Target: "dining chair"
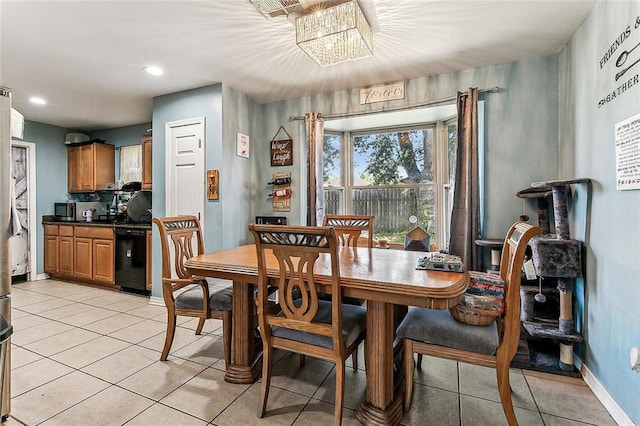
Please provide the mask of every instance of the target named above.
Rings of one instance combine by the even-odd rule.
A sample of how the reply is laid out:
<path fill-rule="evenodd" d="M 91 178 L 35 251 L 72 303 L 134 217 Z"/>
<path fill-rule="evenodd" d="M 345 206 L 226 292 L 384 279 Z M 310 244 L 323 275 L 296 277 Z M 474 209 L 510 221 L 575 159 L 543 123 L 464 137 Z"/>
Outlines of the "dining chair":
<path fill-rule="evenodd" d="M 325 215 L 323 218 L 323 226 L 333 227 L 336 231 L 338 241 L 341 246 L 356 247 L 361 245 L 363 238 L 366 242 L 364 246 L 369 248 L 373 248 L 373 230 L 374 216 L 360 215 Z M 366 300 L 352 297 L 343 297 L 343 303 L 355 305 L 363 305 Z M 352 365 L 355 372 L 358 368 L 358 353 L 356 350 L 352 356 Z M 325 300 L 330 299 L 325 295 L 319 296 Z M 362 232 L 366 232 L 366 237 L 362 237 Z"/>
<path fill-rule="evenodd" d="M 206 319 L 212 318 L 222 320 L 223 330 L 223 342 L 225 366 L 229 366 L 231 360 L 232 306 L 232 287 L 219 285 L 214 281 L 201 276 L 196 276 L 189 273 L 185 266 L 185 262 L 190 258 L 204 253 L 204 246 L 201 226 L 196 216 L 178 216 L 177 217 L 152 218 L 160 233 L 162 258 L 162 291 L 165 304 L 167 308 L 167 328 L 164 346 L 160 359 L 165 362 L 171 349 L 176 327 L 176 319 L 177 315 L 199 318 L 195 334 L 200 335 Z"/>
<path fill-rule="evenodd" d="M 504 241 L 500 267 L 500 276 L 504 284 L 504 310 L 497 320 L 485 326 L 471 325 L 457 321 L 447 310 L 434 310 L 423 308 L 411 308 L 397 330 L 397 336 L 403 339 L 404 352 L 405 390 L 404 405 L 406 411 L 409 407 L 412 399 L 414 367 L 414 353 L 449 359 L 478 365 L 495 368 L 499 393 L 505 417 L 510 425 L 517 425 L 517 421 L 513 408 L 509 378 L 509 367 L 518 347 L 520 332 L 520 289 L 521 271 L 528 242 L 532 237 L 541 233 L 541 228 L 517 221 L 509 230 Z"/>
<path fill-rule="evenodd" d="M 341 245 L 346 246 L 355 247 L 359 245 L 361 239 L 366 239 L 366 247 L 373 248 L 373 228 L 374 216 L 358 215 L 325 215 L 323 219 L 323 227 L 331 226 L 336 230 L 336 234 Z M 366 237 L 360 236 L 364 232 L 368 233 Z"/>
<path fill-rule="evenodd" d="M 270 385 L 274 347 L 304 355 L 318 358 L 335 363 L 336 379 L 334 425 L 341 425 L 344 397 L 345 361 L 365 338 L 366 326 L 366 309 L 361 306 L 343 304 L 340 280 L 340 268 L 336 231 L 329 227 L 318 227 L 263 225 L 250 224 L 249 228 L 255 239 L 258 261 L 258 316 L 260 333 L 263 344 L 263 362 L 261 395 L 258 410 L 258 417 L 265 415 Z M 280 296 L 276 309 L 268 302 L 268 287 L 272 279 L 277 286 Z M 321 283 L 324 292 L 331 291 L 331 301 L 320 300 L 319 296 Z M 324 272 L 322 279 L 317 275 L 320 270 Z"/>

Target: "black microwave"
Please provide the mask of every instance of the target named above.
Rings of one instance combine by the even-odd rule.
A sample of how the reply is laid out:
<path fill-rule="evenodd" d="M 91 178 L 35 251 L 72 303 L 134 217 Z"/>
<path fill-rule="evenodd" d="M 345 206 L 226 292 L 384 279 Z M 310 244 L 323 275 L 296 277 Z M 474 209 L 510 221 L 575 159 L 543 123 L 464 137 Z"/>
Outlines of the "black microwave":
<path fill-rule="evenodd" d="M 66 202 L 64 203 L 54 203 L 54 209 L 55 219 L 58 221 L 76 221 L 76 203 L 72 202 Z"/>

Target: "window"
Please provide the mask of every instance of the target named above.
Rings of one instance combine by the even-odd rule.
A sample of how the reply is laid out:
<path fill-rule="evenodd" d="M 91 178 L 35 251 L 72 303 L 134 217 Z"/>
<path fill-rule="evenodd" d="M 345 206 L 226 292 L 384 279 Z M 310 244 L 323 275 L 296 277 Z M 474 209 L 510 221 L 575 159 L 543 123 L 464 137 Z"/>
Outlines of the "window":
<path fill-rule="evenodd" d="M 119 180 L 126 182 L 140 182 L 142 179 L 142 145 L 137 145 L 123 146 L 119 148 L 120 152 L 120 169 Z"/>
<path fill-rule="evenodd" d="M 384 238 L 393 243 L 404 245 L 404 236 L 415 227 L 409 221 L 409 216 L 416 216 L 420 227 L 430 234 L 432 243 L 444 249 L 449 239 L 449 228 L 456 148 L 456 119 L 419 125 L 345 131 L 339 132 L 326 130 L 323 145 L 323 173 L 325 214 L 375 215 L 374 227 L 375 239 Z"/>

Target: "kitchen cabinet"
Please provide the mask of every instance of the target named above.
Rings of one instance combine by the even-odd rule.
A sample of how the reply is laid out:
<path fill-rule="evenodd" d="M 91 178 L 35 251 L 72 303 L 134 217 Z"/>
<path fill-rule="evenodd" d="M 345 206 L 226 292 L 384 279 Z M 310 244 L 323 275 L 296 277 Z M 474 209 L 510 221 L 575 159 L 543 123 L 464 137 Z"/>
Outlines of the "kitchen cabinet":
<path fill-rule="evenodd" d="M 44 224 L 45 234 L 45 272 L 53 276 L 115 287 L 115 251 L 114 228 L 110 226 L 56 225 Z"/>
<path fill-rule="evenodd" d="M 101 188 L 105 185 L 115 181 L 115 146 L 99 143 L 89 143 L 91 144 L 74 145 L 68 146 L 68 192 L 92 192 Z"/>
<path fill-rule="evenodd" d="M 83 237 L 75 237 L 74 242 L 74 277 L 85 280 L 91 280 L 93 276 L 92 269 L 92 239 Z"/>
<path fill-rule="evenodd" d="M 44 269 L 47 274 L 59 274 L 59 244 L 58 225 L 44 225 L 44 236 L 45 240 L 44 247 Z"/>
<path fill-rule="evenodd" d="M 114 238 L 110 239 L 94 239 L 92 247 L 93 251 L 93 280 L 97 282 L 102 282 L 112 284 L 115 282 Z"/>
<path fill-rule="evenodd" d="M 61 225 L 59 228 L 59 272 L 61 276 L 70 277 L 74 277 L 74 261 L 75 257 L 74 252 L 74 227 L 70 225 Z"/>
<path fill-rule="evenodd" d="M 142 175 L 141 190 L 152 190 L 152 136 L 144 136 L 142 139 Z"/>
<path fill-rule="evenodd" d="M 89 280 L 96 283 L 115 284 L 115 266 L 114 233 L 113 228 L 109 227 L 81 226 L 75 226 L 75 253 L 76 257 L 75 264 L 75 277 L 85 280 Z"/>

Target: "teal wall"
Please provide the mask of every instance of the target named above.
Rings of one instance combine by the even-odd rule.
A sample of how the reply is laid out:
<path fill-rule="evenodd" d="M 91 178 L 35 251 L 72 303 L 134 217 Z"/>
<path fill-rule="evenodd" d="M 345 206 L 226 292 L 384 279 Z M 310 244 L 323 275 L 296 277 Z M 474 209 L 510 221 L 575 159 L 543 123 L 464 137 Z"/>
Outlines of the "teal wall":
<path fill-rule="evenodd" d="M 253 238 L 248 231 L 247 224 L 254 222 L 258 204 L 261 199 L 266 199 L 266 180 L 261 182 L 258 170 L 266 155 L 268 159 L 269 143 L 262 133 L 262 106 L 258 104 L 245 95 L 230 87 L 223 85 L 223 106 L 222 115 L 223 131 L 222 164 L 220 171 L 220 203 L 222 207 L 221 217 L 222 223 L 222 236 L 221 247 L 228 248 L 252 242 Z M 236 155 L 237 132 L 249 136 L 249 159 Z"/>
<path fill-rule="evenodd" d="M 615 67 L 618 55 L 640 43 L 640 2 L 600 2 L 596 3 L 594 9 L 559 56 L 560 107 L 559 114 L 560 158 L 559 173 L 562 178 L 585 177 L 593 179 L 590 193 L 584 187 L 577 191 L 571 231 L 575 237 L 585 242 L 585 278 L 578 281 L 578 289 L 584 293 L 584 298 L 578 300 L 577 308 L 586 342 L 579 350 L 579 355 L 584 364 L 635 424 L 640 424 L 640 375 L 629 368 L 629 355 L 631 347 L 640 345 L 640 223 L 637 218 L 640 207 L 640 190 L 616 191 L 615 124 L 640 112 L 640 63 L 631 68 L 616 82 L 615 75 L 640 57 L 638 49 L 631 53 L 623 67 Z M 624 32 L 624 40 L 602 67 L 600 63 L 607 51 Z M 617 97 L 599 107 L 599 101 L 615 90 Z M 624 90 L 617 90 L 626 83 Z"/>
<path fill-rule="evenodd" d="M 36 169 L 36 222 L 31 228 L 37 232 L 36 237 L 37 246 L 36 251 L 37 258 L 32 265 L 32 272 L 39 274 L 44 273 L 44 230 L 41 224 L 42 215 L 54 215 L 54 203 L 67 201 L 67 149 L 64 143 L 66 134 L 71 130 L 55 126 L 31 121 L 25 121 L 23 141 L 35 143 Z"/>
<path fill-rule="evenodd" d="M 222 85 L 214 85 L 191 90 L 157 97 L 153 99 L 153 193 L 152 208 L 154 216 L 165 216 L 166 207 L 165 188 L 165 135 L 165 124 L 169 122 L 199 117 L 205 117 L 205 143 L 206 169 L 223 169 L 222 146 Z M 206 249 L 212 251 L 222 248 L 222 226 L 221 201 L 207 201 L 205 207 L 204 240 Z M 152 279 L 153 284 L 152 295 L 158 297 L 162 297 L 161 284 L 161 251 L 158 232 L 154 225 L 153 234 L 153 270 Z"/>
<path fill-rule="evenodd" d="M 406 99 L 361 106 L 359 102 L 359 89 L 289 100 L 263 105 L 263 132 L 266 144 L 282 124 L 294 140 L 294 164 L 290 167 L 271 168 L 267 152 L 260 163 L 260 180 L 266 182 L 274 171 L 291 171 L 293 176 L 292 189 L 295 195 L 292 200 L 292 212 L 287 215 L 291 223 L 304 223 L 305 209 L 302 193 L 306 192 L 304 126 L 303 121 L 289 121 L 289 116 L 301 116 L 311 111 L 327 114 L 360 112 L 408 105 L 455 96 L 457 91 L 465 91 L 468 87 L 489 88 L 499 85 L 501 93 L 483 94 L 479 99 L 484 100 L 485 156 L 485 218 L 483 238 L 502 238 L 510 226 L 523 212 L 523 201 L 515 196 L 516 192 L 527 187 L 533 182 L 556 179 L 558 171 L 558 56 L 552 56 L 406 81 Z M 258 205 L 259 214 L 273 213 L 267 200 Z M 535 206 L 527 204 L 528 214 L 535 218 Z"/>

